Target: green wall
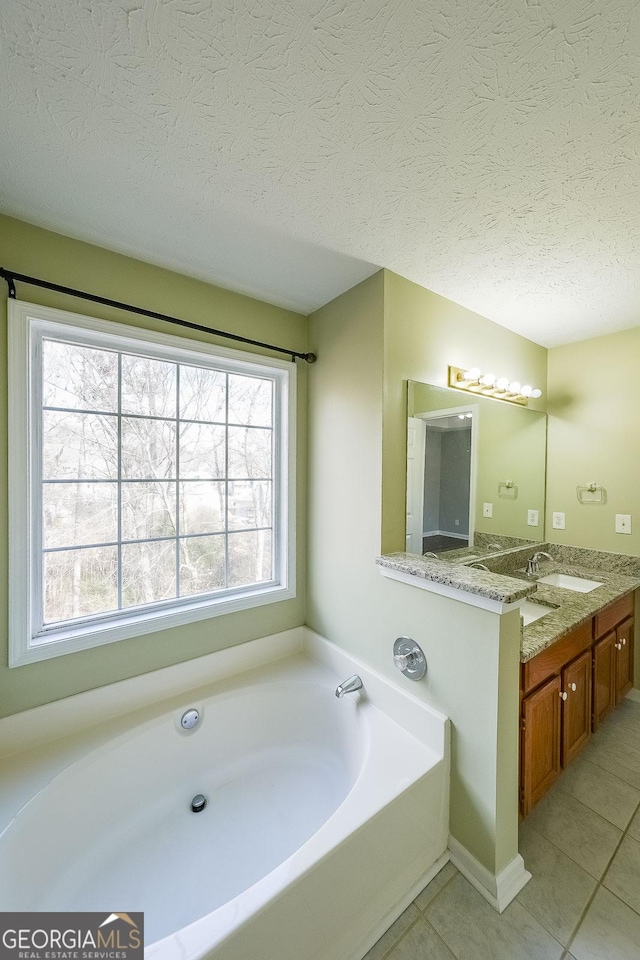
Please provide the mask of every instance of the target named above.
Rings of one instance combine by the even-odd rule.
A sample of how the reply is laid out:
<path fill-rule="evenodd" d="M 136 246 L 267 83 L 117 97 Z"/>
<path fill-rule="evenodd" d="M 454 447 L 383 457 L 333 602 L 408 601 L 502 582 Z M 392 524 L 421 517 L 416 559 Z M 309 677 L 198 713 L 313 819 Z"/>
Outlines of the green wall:
<path fill-rule="evenodd" d="M 406 686 L 392 665 L 392 642 L 398 635 L 412 636 L 424 649 L 430 670 L 424 683 L 410 685 L 410 693 L 424 699 L 452 718 L 451 833 L 492 873 L 498 873 L 517 852 L 518 618 L 514 612 L 505 617 L 381 577 L 374 560 L 381 551 L 380 515 L 383 503 L 384 440 L 387 410 L 399 425 L 401 456 L 387 464 L 387 483 L 400 494 L 400 539 L 404 543 L 404 506 L 406 423 L 406 399 L 398 385 L 402 378 L 440 374 L 444 363 L 457 361 L 447 347 L 463 335 L 466 326 L 482 319 L 422 290 L 431 313 L 429 336 L 423 335 L 430 318 L 420 318 L 415 287 L 413 325 L 400 311 L 388 310 L 387 285 L 403 286 L 406 282 L 383 270 L 312 314 L 309 320 L 309 349 L 317 350 L 320 361 L 309 369 L 309 455 L 307 624 L 394 681 Z M 416 351 L 429 349 L 429 338 L 440 352 L 430 367 L 427 351 L 421 359 Z M 513 336 L 517 352 L 521 338 L 502 330 L 505 343 Z M 456 333 L 455 316 L 462 317 L 461 330 Z M 495 325 L 484 322 L 485 333 Z M 515 371 L 513 358 L 507 369 Z"/>
<path fill-rule="evenodd" d="M 630 330 L 549 349 L 547 532 L 550 542 L 574 545 L 636 556 L 640 555 L 640 429 L 638 423 L 640 404 L 640 379 L 638 375 L 638 359 L 640 355 L 640 327 Z M 608 500 L 604 505 L 578 504 L 575 487 L 591 482 L 605 486 Z M 633 515 L 632 535 L 615 534 L 616 513 Z M 565 512 L 566 526 L 564 531 L 552 530 L 553 511 Z"/>
<path fill-rule="evenodd" d="M 0 629 L 0 717 L 90 689 L 302 624 L 305 610 L 304 587 L 306 464 L 306 363 L 298 364 L 297 481 L 297 598 L 183 626 L 11 669 L 7 665 L 7 436 L 6 335 L 1 345 L 0 433 L 0 603 L 3 613 Z M 298 314 L 75 240 L 0 215 L 0 265 L 17 272 L 38 277 L 253 338 L 306 351 L 306 319 Z M 17 296 L 23 300 L 180 335 L 179 328 L 21 284 Z M 6 283 L 0 283 L 0 312 L 6 330 Z M 206 335 L 184 330 L 184 337 L 216 341 Z"/>
<path fill-rule="evenodd" d="M 545 409 L 547 353 L 546 349 L 479 315 L 385 269 L 384 296 L 384 377 L 382 539 L 383 552 L 404 550 L 405 538 L 407 379 L 446 386 L 448 366 L 453 365 L 467 369 L 472 366 L 537 386 L 543 390 L 542 399 L 530 403 L 530 409 Z"/>

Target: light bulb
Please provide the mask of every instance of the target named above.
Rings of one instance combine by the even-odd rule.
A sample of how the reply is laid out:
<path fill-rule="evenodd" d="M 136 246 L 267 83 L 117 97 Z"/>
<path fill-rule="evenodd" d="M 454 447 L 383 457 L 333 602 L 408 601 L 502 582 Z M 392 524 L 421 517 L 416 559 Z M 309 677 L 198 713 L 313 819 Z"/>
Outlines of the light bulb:
<path fill-rule="evenodd" d="M 498 389 L 503 391 L 507 389 L 509 385 L 509 382 L 507 378 L 503 377 L 496 380 L 496 386 Z"/>
<path fill-rule="evenodd" d="M 520 394 L 521 389 L 521 385 L 518 381 L 514 381 L 509 384 L 509 391 L 515 394 Z"/>
<path fill-rule="evenodd" d="M 531 397 L 535 399 L 541 398 L 542 394 L 542 390 L 538 388 L 536 388 L 532 390 Z"/>
<path fill-rule="evenodd" d="M 489 373 L 484 375 L 480 378 L 480 383 L 487 386 L 491 386 L 495 383 L 496 379 L 494 374 Z"/>
<path fill-rule="evenodd" d="M 480 369 L 476 367 L 468 369 L 464 374 L 464 379 L 467 381 L 476 381 L 480 379 L 481 373 Z"/>
<path fill-rule="evenodd" d="M 523 396 L 528 397 L 532 396 L 533 390 L 533 389 L 530 385 L 524 384 L 521 389 L 521 392 Z"/>

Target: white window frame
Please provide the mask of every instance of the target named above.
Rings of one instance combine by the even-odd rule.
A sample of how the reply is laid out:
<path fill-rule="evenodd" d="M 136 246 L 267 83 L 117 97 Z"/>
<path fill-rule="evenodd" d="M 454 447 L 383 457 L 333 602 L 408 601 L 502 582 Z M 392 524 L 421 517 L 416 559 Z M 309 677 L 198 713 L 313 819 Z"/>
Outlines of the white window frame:
<path fill-rule="evenodd" d="M 295 363 L 215 345 L 16 300 L 8 301 L 9 523 L 9 667 L 13 667 L 213 617 L 295 597 L 296 379 Z M 274 435 L 274 476 L 276 513 L 273 530 L 275 542 L 273 579 L 267 584 L 240 588 L 215 597 L 187 597 L 131 611 L 118 611 L 103 618 L 42 628 L 34 622 L 41 557 L 34 552 L 42 537 L 42 518 L 33 507 L 40 497 L 34 459 L 41 446 L 41 385 L 35 382 L 35 351 L 44 332 L 49 336 L 71 337 L 87 345 L 143 353 L 148 357 L 208 366 L 213 361 L 216 368 L 251 376 L 267 375 L 275 380 Z"/>

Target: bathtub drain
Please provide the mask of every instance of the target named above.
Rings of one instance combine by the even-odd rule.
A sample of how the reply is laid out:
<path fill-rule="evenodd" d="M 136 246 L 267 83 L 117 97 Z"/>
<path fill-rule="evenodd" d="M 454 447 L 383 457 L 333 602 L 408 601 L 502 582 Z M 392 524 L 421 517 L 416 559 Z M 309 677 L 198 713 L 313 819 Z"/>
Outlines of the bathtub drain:
<path fill-rule="evenodd" d="M 198 813 L 203 811 L 207 804 L 207 800 L 205 796 L 201 794 L 197 794 L 192 800 L 190 806 L 190 810 L 194 813 Z"/>

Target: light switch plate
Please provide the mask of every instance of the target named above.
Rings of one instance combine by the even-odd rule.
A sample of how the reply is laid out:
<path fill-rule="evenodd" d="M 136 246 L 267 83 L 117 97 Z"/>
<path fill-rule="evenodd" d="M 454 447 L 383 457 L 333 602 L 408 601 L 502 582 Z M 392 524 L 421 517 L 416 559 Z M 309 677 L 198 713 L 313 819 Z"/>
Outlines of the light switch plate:
<path fill-rule="evenodd" d="M 553 512 L 553 519 L 552 521 L 553 529 L 564 530 L 565 528 L 565 512 Z"/>
<path fill-rule="evenodd" d="M 492 518 L 493 512 L 493 504 L 485 502 L 483 505 L 483 518 Z"/>
<path fill-rule="evenodd" d="M 527 524 L 531 526 L 538 526 L 539 522 L 539 511 L 537 510 L 529 509 L 527 516 Z"/>
<path fill-rule="evenodd" d="M 615 514 L 615 532 L 622 534 L 631 534 L 632 531 L 631 526 L 632 517 L 629 515 Z"/>

